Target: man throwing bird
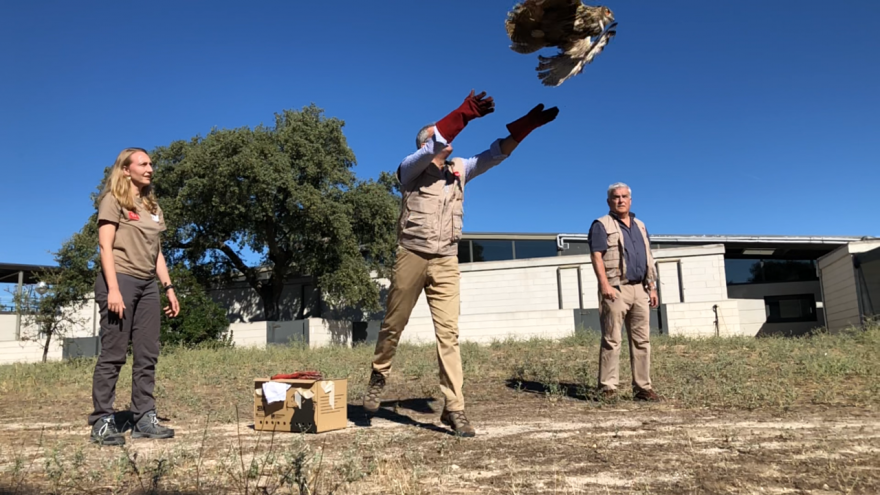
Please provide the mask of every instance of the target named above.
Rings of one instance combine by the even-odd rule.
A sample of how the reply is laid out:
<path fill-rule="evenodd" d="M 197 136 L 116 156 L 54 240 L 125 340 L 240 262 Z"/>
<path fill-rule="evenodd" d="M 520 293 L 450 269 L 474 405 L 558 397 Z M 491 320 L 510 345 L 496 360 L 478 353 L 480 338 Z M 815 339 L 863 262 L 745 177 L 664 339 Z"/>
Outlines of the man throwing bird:
<path fill-rule="evenodd" d="M 487 150 L 470 158 L 449 158 L 452 152 L 452 142 L 471 120 L 485 116 L 494 111 L 494 101 L 483 92 L 476 96 L 472 90 L 459 107 L 434 124 L 430 124 L 419 130 L 416 139 L 416 151 L 404 159 L 397 170 L 402 192 L 401 211 L 398 223 L 398 248 L 388 296 L 386 314 L 379 333 L 374 355 L 368 391 L 364 398 L 364 409 L 372 413 L 379 409 L 382 394 L 400 338 L 420 294 L 424 290 L 432 315 L 437 343 L 441 390 L 446 399 L 441 421 L 452 428 L 458 435 L 472 437 L 476 433 L 465 416 L 462 367 L 459 345 L 460 275 L 458 264 L 458 243 L 462 236 L 464 191 L 466 184 L 506 159 L 530 132 L 556 118 L 559 110 L 555 107 L 545 110 L 543 104 L 536 106 L 524 116 L 508 124 L 509 137 L 495 140 Z"/>

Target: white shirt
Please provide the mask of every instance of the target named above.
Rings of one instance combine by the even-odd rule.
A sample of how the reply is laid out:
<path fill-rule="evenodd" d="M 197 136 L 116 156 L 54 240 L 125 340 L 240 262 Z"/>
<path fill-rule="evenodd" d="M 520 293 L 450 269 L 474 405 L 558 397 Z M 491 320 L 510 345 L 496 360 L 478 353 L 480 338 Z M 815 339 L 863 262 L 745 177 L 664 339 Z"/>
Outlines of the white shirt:
<path fill-rule="evenodd" d="M 433 136 L 418 150 L 404 159 L 399 166 L 399 177 L 401 184 L 405 185 L 415 179 L 431 164 L 433 159 L 444 149 L 447 143 L 435 125 Z M 463 160 L 465 167 L 465 183 L 481 175 L 504 160 L 509 156 L 502 153 L 500 147 L 501 139 L 496 139 L 490 146 L 490 148 L 472 157 Z"/>

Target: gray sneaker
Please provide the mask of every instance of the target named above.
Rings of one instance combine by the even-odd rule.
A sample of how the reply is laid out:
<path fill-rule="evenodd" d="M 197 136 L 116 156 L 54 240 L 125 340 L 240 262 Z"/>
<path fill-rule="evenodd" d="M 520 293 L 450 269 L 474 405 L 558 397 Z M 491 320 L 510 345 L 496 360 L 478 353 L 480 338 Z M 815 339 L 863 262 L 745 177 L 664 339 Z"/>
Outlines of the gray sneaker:
<path fill-rule="evenodd" d="M 148 411 L 137 421 L 132 429 L 132 438 L 142 438 L 163 439 L 172 438 L 174 435 L 174 430 L 160 425 L 157 417 L 155 411 Z"/>
<path fill-rule="evenodd" d="M 116 426 L 114 416 L 110 414 L 98 420 L 93 426 L 90 438 L 90 442 L 111 446 L 120 446 L 125 444 L 124 436 L 118 430 Z"/>

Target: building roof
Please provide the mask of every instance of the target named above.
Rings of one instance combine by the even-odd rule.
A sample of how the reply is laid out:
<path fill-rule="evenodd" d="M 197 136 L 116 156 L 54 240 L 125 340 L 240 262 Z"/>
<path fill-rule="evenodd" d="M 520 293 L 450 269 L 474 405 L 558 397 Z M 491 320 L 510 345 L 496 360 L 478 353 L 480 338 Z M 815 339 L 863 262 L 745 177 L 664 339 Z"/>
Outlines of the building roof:
<path fill-rule="evenodd" d="M 860 236 L 795 236 L 773 235 L 672 235 L 663 234 L 650 236 L 653 242 L 696 243 L 743 243 L 750 244 L 754 243 L 769 244 L 809 244 L 840 245 L 862 240 L 870 239 L 870 237 Z"/>
<path fill-rule="evenodd" d="M 0 283 L 18 283 L 19 272 L 23 274 L 23 284 L 32 284 L 38 282 L 36 278 L 37 274 L 43 270 L 48 270 L 57 269 L 57 266 L 40 265 L 16 264 L 8 263 L 0 263 Z"/>
<path fill-rule="evenodd" d="M 700 244 L 790 244 L 841 245 L 859 241 L 876 239 L 869 236 L 799 236 L 777 235 L 718 235 L 652 234 L 651 241 L 655 243 Z M 486 232 L 467 232 L 463 234 L 463 239 L 534 240 L 556 240 L 560 250 L 566 240 L 581 241 L 586 241 L 589 235 L 585 233 L 522 233 Z"/>

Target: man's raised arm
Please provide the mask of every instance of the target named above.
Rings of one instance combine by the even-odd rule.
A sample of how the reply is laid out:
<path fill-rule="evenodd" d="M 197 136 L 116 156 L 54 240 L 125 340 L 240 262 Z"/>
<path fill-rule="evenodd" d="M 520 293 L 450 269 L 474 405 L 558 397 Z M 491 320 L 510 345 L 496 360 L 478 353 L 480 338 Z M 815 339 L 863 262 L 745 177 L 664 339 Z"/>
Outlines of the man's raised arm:
<path fill-rule="evenodd" d="M 494 101 L 492 97 L 487 97 L 485 92 L 475 95 L 473 89 L 459 107 L 448 114 L 430 128 L 428 137 L 423 143 L 417 143 L 419 149 L 414 153 L 406 157 L 401 163 L 398 169 L 398 178 L 404 185 L 417 177 L 433 162 L 439 166 L 452 151 L 451 143 L 470 121 L 494 112 Z"/>

